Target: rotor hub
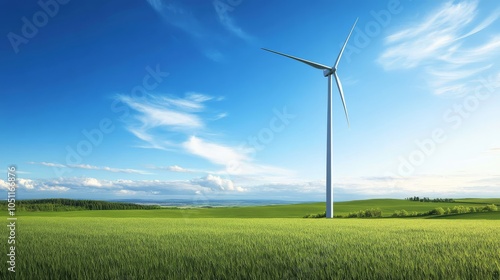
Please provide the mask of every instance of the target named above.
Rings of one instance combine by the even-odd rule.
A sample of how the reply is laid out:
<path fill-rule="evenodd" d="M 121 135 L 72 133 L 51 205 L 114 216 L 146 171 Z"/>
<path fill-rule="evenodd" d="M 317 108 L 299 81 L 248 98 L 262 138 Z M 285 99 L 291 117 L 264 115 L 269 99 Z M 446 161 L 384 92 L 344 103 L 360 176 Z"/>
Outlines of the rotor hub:
<path fill-rule="evenodd" d="M 334 68 L 330 68 L 332 69 L 327 69 L 323 70 L 324 77 L 325 77 L 329 76 L 333 74 L 335 70 Z"/>

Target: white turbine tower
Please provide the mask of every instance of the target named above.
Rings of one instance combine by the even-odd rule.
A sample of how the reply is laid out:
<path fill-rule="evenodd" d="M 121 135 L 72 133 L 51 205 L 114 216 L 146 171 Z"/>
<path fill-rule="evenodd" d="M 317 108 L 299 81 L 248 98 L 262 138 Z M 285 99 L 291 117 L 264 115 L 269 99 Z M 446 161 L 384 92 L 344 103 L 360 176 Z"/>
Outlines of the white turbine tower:
<path fill-rule="evenodd" d="M 345 48 L 350 37 L 358 20 L 356 19 L 335 62 L 335 64 L 331 67 L 326 66 L 321 64 L 296 57 L 264 48 L 261 49 L 284 56 L 301 62 L 318 69 L 323 70 L 323 75 L 328 78 L 328 101 L 327 124 L 327 148 L 326 171 L 326 218 L 333 218 L 333 201 L 332 178 L 332 168 L 333 164 L 332 159 L 332 136 L 333 131 L 332 124 L 332 75 L 334 76 L 339 91 L 343 106 L 348 125 L 349 127 L 349 120 L 342 85 L 337 74 L 338 65 Z"/>

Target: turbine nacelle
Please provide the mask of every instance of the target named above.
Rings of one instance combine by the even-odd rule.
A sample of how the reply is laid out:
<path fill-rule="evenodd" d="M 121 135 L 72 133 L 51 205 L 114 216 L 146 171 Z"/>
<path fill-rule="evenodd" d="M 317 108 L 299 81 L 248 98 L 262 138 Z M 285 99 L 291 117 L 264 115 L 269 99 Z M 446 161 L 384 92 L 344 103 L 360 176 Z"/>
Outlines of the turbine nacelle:
<path fill-rule="evenodd" d="M 324 77 L 327 77 L 333 74 L 336 70 L 335 68 L 330 68 L 332 69 L 324 69 L 323 72 Z"/>

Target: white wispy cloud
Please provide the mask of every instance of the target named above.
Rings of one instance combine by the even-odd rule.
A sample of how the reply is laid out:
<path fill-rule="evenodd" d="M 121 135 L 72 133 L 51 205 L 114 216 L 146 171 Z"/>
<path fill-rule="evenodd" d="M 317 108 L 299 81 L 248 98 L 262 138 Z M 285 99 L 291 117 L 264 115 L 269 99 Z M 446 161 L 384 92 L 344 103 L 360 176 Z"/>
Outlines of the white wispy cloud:
<path fill-rule="evenodd" d="M 269 196 L 288 197 L 293 196 L 298 197 L 306 195 L 324 195 L 325 191 L 325 181 L 302 181 L 298 180 L 296 181 L 290 180 L 289 182 L 273 183 L 262 183 L 246 187 L 246 192 L 251 193 L 260 193 Z"/>
<path fill-rule="evenodd" d="M 198 129 L 203 127 L 203 124 L 200 118 L 196 114 L 189 112 L 195 109 L 199 109 L 202 107 L 202 103 L 193 101 L 188 97 L 185 99 L 176 99 L 151 95 L 148 95 L 140 100 L 125 95 L 121 95 L 117 98 L 139 113 L 136 117 L 141 123 L 143 127 L 148 128 L 160 127 L 164 126 L 173 129 Z"/>
<path fill-rule="evenodd" d="M 130 196 L 136 196 L 141 193 L 137 191 L 125 190 L 124 189 L 114 192 L 119 195 Z"/>
<path fill-rule="evenodd" d="M 103 185 L 99 180 L 98 180 L 94 178 L 83 178 L 82 181 L 82 186 L 95 187 L 99 188 L 104 186 Z"/>
<path fill-rule="evenodd" d="M 226 113 L 221 113 L 217 114 L 214 118 L 210 119 L 213 121 L 221 119 L 226 117 L 229 115 Z"/>
<path fill-rule="evenodd" d="M 167 167 L 167 170 L 175 172 L 192 172 L 192 171 L 181 167 L 176 165 L 172 166 Z"/>
<path fill-rule="evenodd" d="M 500 34 L 493 34 L 486 40 L 476 34 L 488 28 L 500 17 L 500 10 L 491 11 L 487 17 L 478 23 L 480 19 L 478 5 L 478 1 L 449 1 L 425 17 L 419 22 L 415 23 L 413 27 L 405 28 L 386 37 L 385 43 L 387 47 L 377 61 L 387 70 L 418 68 L 425 70 L 426 79 L 435 94 L 460 95 L 470 93 L 477 87 L 477 75 L 488 75 L 493 69 L 491 61 L 498 57 L 500 53 Z M 470 39 L 476 35 L 475 40 Z"/>
<path fill-rule="evenodd" d="M 130 124 L 126 126 L 126 129 L 139 139 L 143 141 L 143 144 L 136 146 L 140 148 L 151 149 L 156 149 L 168 151 L 169 150 L 173 150 L 171 149 L 177 145 L 175 143 L 167 140 L 163 140 L 159 139 L 149 132 L 146 128 L 139 126 L 135 127 Z"/>
<path fill-rule="evenodd" d="M 185 168 L 177 165 L 172 165 L 170 166 L 163 167 L 161 166 L 151 166 L 148 168 L 158 170 L 164 170 L 172 172 L 185 173 L 195 173 L 200 172 L 205 173 L 205 171 L 198 170 Z"/>
<path fill-rule="evenodd" d="M 190 153 L 196 155 L 216 164 L 225 166 L 231 163 L 239 163 L 245 161 L 249 159 L 246 151 L 238 148 L 234 147 L 227 146 L 215 143 L 212 143 L 195 136 L 191 136 L 188 140 L 183 143 L 183 147 Z"/>
<path fill-rule="evenodd" d="M 250 155 L 254 152 L 252 149 L 241 146 L 233 146 L 210 142 L 195 136 L 191 136 L 183 145 L 187 152 L 205 159 L 222 168 L 218 171 L 213 173 L 230 175 L 237 179 L 246 182 L 254 182 L 266 180 L 268 182 L 280 182 L 288 179 L 293 176 L 293 172 L 283 168 L 256 163 Z"/>
<path fill-rule="evenodd" d="M 237 186 L 235 186 L 233 181 L 229 179 L 225 179 L 215 175 L 210 174 L 204 177 L 191 180 L 191 183 L 207 188 L 212 190 L 227 191 L 231 191 L 244 192 L 245 190 L 244 188 Z"/>
<path fill-rule="evenodd" d="M 61 186 L 49 186 L 43 185 L 39 187 L 39 190 L 42 191 L 59 192 L 65 192 L 69 190 L 69 188 Z"/>
<path fill-rule="evenodd" d="M 80 169 L 95 170 L 106 171 L 116 173 L 139 174 L 145 175 L 150 173 L 146 171 L 134 169 L 107 167 L 109 166 L 96 166 L 85 164 L 70 164 L 66 165 L 57 163 L 45 162 L 28 162 L 29 164 L 40 165 L 49 167 L 66 168 L 75 168 Z"/>
<path fill-rule="evenodd" d="M 496 9 L 487 17 L 480 23 L 477 25 L 470 31 L 458 39 L 461 39 L 475 34 L 481 31 L 489 26 L 495 22 L 500 16 L 500 9 Z"/>
<path fill-rule="evenodd" d="M 193 92 L 189 92 L 182 98 L 156 94 L 149 94 L 141 98 L 122 95 L 115 96 L 120 101 L 135 111 L 132 118 L 125 120 L 127 129 L 144 143 L 138 147 L 168 150 L 173 150 L 178 149 L 181 141 L 179 139 L 196 132 L 200 133 L 205 129 L 206 125 L 204 118 L 212 118 L 207 112 L 205 103 L 212 100 L 216 101 L 220 99 L 205 94 Z"/>
<path fill-rule="evenodd" d="M 17 180 L 17 184 L 19 188 L 20 187 L 27 189 L 34 189 L 35 187 L 35 181 L 34 181 L 30 179 L 26 179 L 20 178 Z"/>
<path fill-rule="evenodd" d="M 57 163 L 45 162 L 28 162 L 28 164 L 41 165 L 49 167 L 54 167 L 63 168 L 67 166 L 62 164 Z"/>
<path fill-rule="evenodd" d="M 432 13 L 423 19 L 413 27 L 407 28 L 390 35 L 386 38 L 386 42 L 389 46 L 387 50 L 382 54 L 381 59 L 383 66 L 389 69 L 411 68 L 418 66 L 423 62 L 436 57 L 439 51 L 448 50 L 447 48 L 451 46 L 460 35 L 461 30 L 469 24 L 475 16 L 477 7 L 477 3 L 473 2 L 464 2 L 456 4 L 452 2 L 447 2 Z"/>
<path fill-rule="evenodd" d="M 100 166 L 96 166 L 85 164 L 80 164 L 78 165 L 66 165 L 71 168 L 76 168 L 94 170 L 99 170 L 112 172 L 117 173 L 138 174 L 146 175 L 147 174 L 152 174 L 146 171 L 134 169 L 130 169 L 116 168 L 104 166 L 105 167 Z"/>
<path fill-rule="evenodd" d="M 10 187 L 6 181 L 0 179 L 0 189 L 9 190 Z"/>
<path fill-rule="evenodd" d="M 68 190 L 69 190 L 69 188 L 62 186 L 51 184 L 45 181 L 41 181 L 35 180 L 30 179 L 18 178 L 16 182 L 16 187 L 18 190 L 21 189 L 32 191 L 38 190 L 41 191 L 47 191 L 64 192 Z M 0 180 L 0 189 L 3 189 L 8 190 L 9 188 L 7 182 L 1 179 Z"/>

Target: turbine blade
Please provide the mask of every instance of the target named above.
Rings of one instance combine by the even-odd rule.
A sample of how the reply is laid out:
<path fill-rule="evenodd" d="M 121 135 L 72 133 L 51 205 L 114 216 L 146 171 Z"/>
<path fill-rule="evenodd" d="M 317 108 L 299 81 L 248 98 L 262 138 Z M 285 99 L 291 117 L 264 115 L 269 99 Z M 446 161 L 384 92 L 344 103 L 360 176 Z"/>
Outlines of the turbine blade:
<path fill-rule="evenodd" d="M 332 69 L 330 67 L 314 62 L 303 59 L 289 55 L 275 51 L 269 49 L 263 48 L 261 49 L 277 54 L 299 61 L 313 67 L 317 69 L 326 70 Z"/>
<path fill-rule="evenodd" d="M 333 74 L 335 78 L 336 83 L 339 90 L 340 95 L 342 102 L 345 114 L 348 125 L 349 128 L 350 126 L 350 121 L 349 123 L 348 112 L 346 106 L 343 90 L 342 85 L 338 76 L 336 72 L 336 70 Z"/>
<path fill-rule="evenodd" d="M 336 69 L 337 69 L 338 65 L 345 48 L 350 37 L 352 33 L 359 18 L 357 18 L 354 24 L 351 29 L 349 34 L 341 50 L 335 63 L 333 68 Z"/>

